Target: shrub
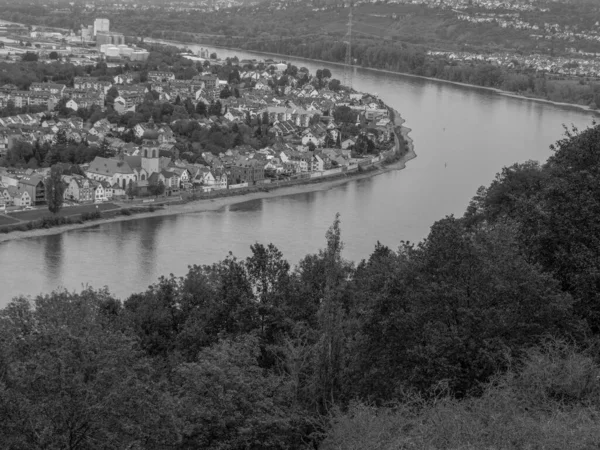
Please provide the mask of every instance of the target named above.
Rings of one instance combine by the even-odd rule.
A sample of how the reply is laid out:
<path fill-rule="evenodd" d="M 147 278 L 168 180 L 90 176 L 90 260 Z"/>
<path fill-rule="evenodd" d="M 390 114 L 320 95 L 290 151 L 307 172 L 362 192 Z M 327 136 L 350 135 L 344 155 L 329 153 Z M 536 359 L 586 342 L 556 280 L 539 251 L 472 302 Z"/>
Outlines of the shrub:
<path fill-rule="evenodd" d="M 86 221 L 96 220 L 101 218 L 101 213 L 98 211 L 92 211 L 94 212 L 89 212 L 81 214 L 81 220 Z"/>
<path fill-rule="evenodd" d="M 121 215 L 128 216 L 132 215 L 132 211 L 130 209 L 124 208 L 125 209 L 121 209 L 119 212 Z"/>
<path fill-rule="evenodd" d="M 337 414 L 332 420 L 332 426 L 321 448 L 325 450 L 343 449 L 439 449 L 443 448 L 462 449 L 542 449 L 561 450 L 567 448 L 574 450 L 596 448 L 600 438 L 600 428 L 597 424 L 597 418 L 600 413 L 600 368 L 591 357 L 563 341 L 551 340 L 527 352 L 517 372 L 510 371 L 486 385 L 482 397 L 461 399 L 446 397 L 427 402 L 418 398 L 391 408 L 378 408 L 360 404 L 353 404 L 345 414 Z"/>
<path fill-rule="evenodd" d="M 70 220 L 64 217 L 56 216 L 46 216 L 41 219 L 38 226 L 41 228 L 50 228 L 70 223 Z M 32 226 L 29 229 L 37 228 L 35 222 L 29 222 L 28 226 Z"/>

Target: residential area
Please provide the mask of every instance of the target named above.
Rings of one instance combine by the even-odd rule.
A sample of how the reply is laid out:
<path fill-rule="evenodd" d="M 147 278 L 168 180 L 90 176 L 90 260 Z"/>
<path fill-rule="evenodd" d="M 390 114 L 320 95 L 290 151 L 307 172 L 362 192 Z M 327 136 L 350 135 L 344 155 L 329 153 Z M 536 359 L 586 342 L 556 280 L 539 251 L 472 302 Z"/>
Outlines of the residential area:
<path fill-rule="evenodd" d="M 210 69 L 188 79 L 179 79 L 168 67 L 143 74 L 146 81 L 140 82 L 141 72 L 123 72 L 113 75 L 112 81 L 86 76 L 73 78 L 71 85 L 48 82 L 34 83 L 25 91 L 8 84 L 0 86 L 0 108 L 21 109 L 31 106 L 43 107 L 44 111 L 0 117 L 0 208 L 6 212 L 32 208 L 45 209 L 45 182 L 52 167 L 59 167 L 62 174 L 65 206 L 111 202 L 149 201 L 158 198 L 184 198 L 191 195 L 215 195 L 220 191 L 289 183 L 356 172 L 383 160 L 394 147 L 393 118 L 384 103 L 375 96 L 344 90 L 327 69 L 311 75 L 306 69 L 271 60 L 212 60 Z"/>

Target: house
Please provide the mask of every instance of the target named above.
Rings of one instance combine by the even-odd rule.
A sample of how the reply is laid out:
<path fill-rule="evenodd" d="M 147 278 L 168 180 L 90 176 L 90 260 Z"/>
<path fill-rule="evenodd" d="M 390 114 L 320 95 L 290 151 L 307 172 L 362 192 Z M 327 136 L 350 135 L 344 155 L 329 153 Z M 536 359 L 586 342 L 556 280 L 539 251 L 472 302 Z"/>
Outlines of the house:
<path fill-rule="evenodd" d="M 66 85 L 62 84 L 50 83 L 45 83 L 35 82 L 30 85 L 29 90 L 36 92 L 48 92 L 57 95 L 62 96 L 65 89 L 66 89 Z"/>
<path fill-rule="evenodd" d="M 277 122 L 272 128 L 275 133 L 279 136 L 287 136 L 295 133 L 295 128 L 294 123 L 290 120 L 286 120 L 281 122 Z"/>
<path fill-rule="evenodd" d="M 175 80 L 175 75 L 173 72 L 163 71 L 149 71 L 148 74 L 148 80 L 151 81 L 161 82 L 166 81 Z"/>
<path fill-rule="evenodd" d="M 155 123 L 152 122 L 148 123 L 139 123 L 134 126 L 133 131 L 133 132 L 137 139 L 142 138 L 142 137 L 147 130 L 154 130 L 154 124 Z"/>
<path fill-rule="evenodd" d="M 253 185 L 262 183 L 264 179 L 264 164 L 255 159 L 238 158 L 231 167 L 231 178 L 234 184 L 244 183 L 248 183 L 248 185 Z"/>
<path fill-rule="evenodd" d="M 75 111 L 79 110 L 78 109 L 78 104 L 72 99 L 71 99 L 67 101 L 66 106 L 66 107 L 71 109 Z"/>
<path fill-rule="evenodd" d="M 104 195 L 106 200 L 110 200 L 113 198 L 114 190 L 112 186 L 106 181 L 102 181 L 98 182 L 102 185 L 104 191 Z"/>
<path fill-rule="evenodd" d="M 13 186 L 8 186 L 7 190 L 11 199 L 10 204 L 23 207 L 32 205 L 32 200 L 30 195 L 28 191 L 19 189 Z"/>
<path fill-rule="evenodd" d="M 79 175 L 72 175 L 62 178 L 68 183 L 64 193 L 64 199 L 80 202 L 91 202 L 94 198 L 93 187 L 89 179 Z"/>
<path fill-rule="evenodd" d="M 2 156 L 6 154 L 8 150 L 9 146 L 9 138 L 7 133 L 2 131 L 0 131 L 0 156 Z"/>
<path fill-rule="evenodd" d="M 94 181 L 92 181 L 93 188 L 94 192 L 94 202 L 96 203 L 100 203 L 107 200 L 106 197 L 104 189 L 103 183 Z M 107 183 L 106 180 L 104 183 Z"/>
<path fill-rule="evenodd" d="M 124 93 L 115 98 L 113 106 L 114 110 L 119 114 L 124 114 L 127 112 L 135 112 L 135 108 L 137 104 L 142 103 L 143 99 L 143 94 L 135 93 Z"/>
<path fill-rule="evenodd" d="M 347 139 L 341 142 L 341 148 L 345 150 L 346 149 L 352 148 L 355 144 L 356 141 L 354 139 L 350 138 Z"/>
<path fill-rule="evenodd" d="M 46 204 L 45 191 L 45 186 L 44 181 L 42 177 L 38 175 L 29 175 L 31 176 L 26 176 L 20 179 L 18 183 L 18 189 L 21 191 L 26 191 L 30 199 L 30 204 L 35 205 Z"/>
<path fill-rule="evenodd" d="M 323 171 L 325 170 L 325 162 L 321 155 L 315 153 L 311 161 L 311 170 L 312 172 Z"/>
<path fill-rule="evenodd" d="M 198 81 L 199 81 L 203 83 L 205 90 L 214 90 L 218 85 L 219 80 L 217 75 L 213 74 L 203 74 L 201 75 L 193 78 L 191 82 Z"/>
<path fill-rule="evenodd" d="M 135 82 L 139 77 L 136 73 L 126 72 L 127 73 L 116 75 L 113 79 L 114 83 L 117 84 L 131 84 Z"/>
<path fill-rule="evenodd" d="M 168 167 L 167 170 L 174 173 L 178 175 L 179 181 L 179 187 L 184 188 L 190 188 L 191 186 L 191 179 L 189 171 L 185 168 L 173 167 Z"/>
<path fill-rule="evenodd" d="M 167 195 L 170 195 L 175 192 L 179 190 L 180 181 L 178 176 L 176 173 L 167 171 L 168 170 L 161 170 L 163 171 L 153 173 L 149 178 L 149 184 L 157 184 L 161 182 L 165 185 Z"/>

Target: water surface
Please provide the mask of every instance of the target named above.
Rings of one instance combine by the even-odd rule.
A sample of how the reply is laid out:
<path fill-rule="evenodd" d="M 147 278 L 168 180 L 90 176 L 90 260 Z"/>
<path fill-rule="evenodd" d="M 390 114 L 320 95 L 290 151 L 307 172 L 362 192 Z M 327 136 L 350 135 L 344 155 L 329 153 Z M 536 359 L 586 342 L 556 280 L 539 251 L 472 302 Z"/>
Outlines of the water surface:
<path fill-rule="evenodd" d="M 355 68 L 353 85 L 357 90 L 377 93 L 406 119 L 418 156 L 405 170 L 386 173 L 370 179 L 356 180 L 329 190 L 239 203 L 219 211 L 187 214 L 107 224 L 50 236 L 0 243 L 0 265 L 2 282 L 0 307 L 17 294 L 33 295 L 60 287 L 75 289 L 87 284 L 97 287 L 107 285 L 120 299 L 145 288 L 163 274 L 184 275 L 189 264 L 208 264 L 222 259 L 230 251 L 240 258 L 249 255 L 249 246 L 255 242 L 276 244 L 293 265 L 308 252 L 315 252 L 324 245 L 324 234 L 338 211 L 341 215 L 345 257 L 356 261 L 368 257 L 377 240 L 396 249 L 401 240 L 418 241 L 426 237 L 432 222 L 450 214 L 461 215 L 479 186 L 488 185 L 503 166 L 532 159 L 543 161 L 551 154 L 549 146 L 563 135 L 563 124 L 584 128 L 592 123 L 592 114 L 581 110 L 504 96 L 491 91 L 395 74 Z M 341 66 L 302 60 L 295 63 L 311 70 L 328 67 L 336 78 L 343 78 Z M 253 57 L 250 53 L 216 49 L 219 56 Z M 196 50 L 202 46 L 188 46 Z"/>

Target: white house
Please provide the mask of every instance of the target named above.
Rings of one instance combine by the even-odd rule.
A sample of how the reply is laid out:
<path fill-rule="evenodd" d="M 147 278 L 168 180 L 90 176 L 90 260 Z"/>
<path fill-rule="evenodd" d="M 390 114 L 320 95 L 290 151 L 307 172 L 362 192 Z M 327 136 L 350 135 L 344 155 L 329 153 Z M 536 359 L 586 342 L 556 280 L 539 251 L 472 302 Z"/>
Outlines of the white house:
<path fill-rule="evenodd" d="M 71 109 L 75 111 L 79 110 L 78 109 L 78 104 L 72 99 L 71 99 L 66 103 L 66 107 Z"/>

